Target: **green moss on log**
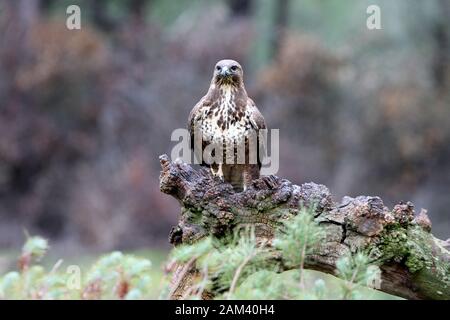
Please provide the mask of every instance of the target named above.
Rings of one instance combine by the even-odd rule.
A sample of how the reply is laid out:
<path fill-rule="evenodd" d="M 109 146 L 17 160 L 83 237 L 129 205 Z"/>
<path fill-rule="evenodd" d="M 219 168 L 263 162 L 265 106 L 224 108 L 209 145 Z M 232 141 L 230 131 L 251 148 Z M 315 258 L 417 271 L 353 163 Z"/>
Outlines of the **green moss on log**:
<path fill-rule="evenodd" d="M 416 274 L 422 271 L 433 274 L 447 286 L 450 285 L 448 275 L 450 272 L 450 263 L 442 258 L 446 250 L 445 248 L 436 245 L 434 237 L 419 226 L 412 224 L 406 227 L 399 224 L 394 224 L 385 228 L 379 238 L 369 249 L 370 254 L 373 258 L 381 263 L 391 261 L 399 263 L 403 263 L 412 274 Z"/>

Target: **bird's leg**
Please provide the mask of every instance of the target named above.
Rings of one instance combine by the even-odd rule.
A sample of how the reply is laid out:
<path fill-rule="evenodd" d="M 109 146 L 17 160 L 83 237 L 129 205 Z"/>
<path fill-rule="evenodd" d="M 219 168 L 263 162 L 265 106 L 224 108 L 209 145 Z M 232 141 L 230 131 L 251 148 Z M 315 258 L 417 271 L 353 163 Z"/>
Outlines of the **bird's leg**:
<path fill-rule="evenodd" d="M 252 184 L 253 180 L 255 180 L 259 178 L 260 174 L 258 165 L 249 164 L 245 164 L 247 165 L 244 165 L 243 176 L 243 190 L 246 191 L 248 187 Z"/>
<path fill-rule="evenodd" d="M 210 166 L 210 169 L 213 176 L 217 176 L 218 167 L 217 169 L 216 166 L 214 164 Z M 217 170 L 214 169 L 216 168 Z"/>
<path fill-rule="evenodd" d="M 224 182 L 223 166 L 223 164 L 218 164 L 218 169 L 217 174 L 221 181 Z"/>
<path fill-rule="evenodd" d="M 213 166 L 212 164 L 210 168 L 213 175 L 219 177 L 222 182 L 224 181 L 224 177 L 222 164 L 214 164 Z"/>

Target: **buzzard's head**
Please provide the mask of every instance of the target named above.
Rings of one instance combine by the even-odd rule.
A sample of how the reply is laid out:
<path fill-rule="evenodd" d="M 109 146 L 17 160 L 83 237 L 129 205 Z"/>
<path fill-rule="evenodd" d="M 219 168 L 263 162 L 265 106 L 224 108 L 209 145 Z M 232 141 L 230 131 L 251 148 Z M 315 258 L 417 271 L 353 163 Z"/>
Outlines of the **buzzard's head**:
<path fill-rule="evenodd" d="M 238 85 L 242 84 L 243 80 L 243 71 L 241 65 L 237 61 L 226 59 L 227 60 L 222 60 L 217 63 L 214 70 L 213 82 L 220 86 L 220 85 L 225 84 Z"/>

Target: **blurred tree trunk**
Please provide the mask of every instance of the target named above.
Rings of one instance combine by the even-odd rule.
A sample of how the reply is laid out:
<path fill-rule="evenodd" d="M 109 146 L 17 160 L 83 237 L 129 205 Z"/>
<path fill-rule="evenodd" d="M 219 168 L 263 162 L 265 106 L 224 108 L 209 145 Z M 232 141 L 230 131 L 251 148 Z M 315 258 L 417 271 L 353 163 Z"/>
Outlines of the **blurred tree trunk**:
<path fill-rule="evenodd" d="M 276 2 L 276 6 L 274 14 L 275 21 L 273 29 L 272 42 L 271 49 L 272 47 L 271 58 L 276 57 L 280 49 L 285 33 L 286 29 L 288 25 L 288 17 L 290 0 L 280 0 Z"/>
<path fill-rule="evenodd" d="M 92 16 L 93 23 L 100 29 L 106 32 L 110 32 L 114 31 L 116 24 L 113 19 L 108 12 L 108 6 L 109 0 L 98 0 L 89 2 L 91 6 Z M 146 7 L 152 1 L 148 0 L 128 0 L 126 1 L 122 1 L 123 8 L 126 14 L 129 14 L 131 17 L 133 25 L 134 24 L 142 25 L 145 20 Z"/>
<path fill-rule="evenodd" d="M 146 0 L 130 0 L 128 4 L 128 9 L 131 14 L 133 18 L 133 20 L 137 21 L 139 23 L 143 23 L 145 20 L 146 7 L 152 1 Z"/>
<path fill-rule="evenodd" d="M 254 49 L 252 53 L 253 69 L 258 69 L 262 66 L 268 64 L 271 60 L 275 58 L 278 53 L 287 27 L 289 22 L 289 16 L 290 0 L 262 0 L 255 2 L 254 6 L 255 18 L 254 16 L 256 34 L 255 39 Z"/>
<path fill-rule="evenodd" d="M 31 1 L 29 0 L 6 0 L 4 4 L 6 13 L 6 17 L 7 16 L 11 17 L 11 21 L 15 23 L 23 30 L 27 30 L 37 21 L 39 14 L 40 4 L 40 0 Z"/>
<path fill-rule="evenodd" d="M 108 13 L 107 7 L 109 1 L 107 0 L 96 0 L 94 1 L 90 1 L 89 4 L 91 6 L 92 18 L 93 23 L 100 29 L 105 32 L 109 32 L 113 31 L 114 27 L 114 24 L 111 18 Z"/>
<path fill-rule="evenodd" d="M 2 65 L 2 71 L 11 78 L 14 78 L 19 66 L 29 59 L 31 54 L 29 49 L 31 33 L 34 24 L 39 21 L 40 11 L 40 0 L 31 1 L 29 0 L 7 0 L 3 2 L 4 16 L 8 18 L 2 21 L 2 30 L 3 34 L 1 38 L 2 43 L 0 43 L 3 58 Z M 23 102 L 24 98 L 24 94 L 16 85 L 14 81 L 7 82 L 11 92 L 9 104 L 17 106 Z"/>
<path fill-rule="evenodd" d="M 55 0 L 40 0 L 40 11 L 43 13 L 49 11 L 54 4 L 55 4 Z"/>
<path fill-rule="evenodd" d="M 432 27 L 432 37 L 434 41 L 434 54 L 432 64 L 432 71 L 435 88 L 440 92 L 442 92 L 450 87 L 449 79 L 450 75 L 450 2 L 447 0 L 439 0 L 438 5 L 438 14 L 439 16 Z"/>
<path fill-rule="evenodd" d="M 129 0 L 127 4 L 127 10 L 129 14 L 130 18 L 130 23 L 124 28 L 127 28 L 129 32 L 129 42 L 130 46 L 129 48 L 136 62 L 146 63 L 147 48 L 143 44 L 143 40 L 148 34 L 148 30 L 146 20 L 146 11 L 147 7 L 151 2 L 151 0 Z"/>
<path fill-rule="evenodd" d="M 231 15 L 235 17 L 244 16 L 248 16 L 251 14 L 253 2 L 252 0 L 228 0 L 227 2 L 231 12 Z"/>

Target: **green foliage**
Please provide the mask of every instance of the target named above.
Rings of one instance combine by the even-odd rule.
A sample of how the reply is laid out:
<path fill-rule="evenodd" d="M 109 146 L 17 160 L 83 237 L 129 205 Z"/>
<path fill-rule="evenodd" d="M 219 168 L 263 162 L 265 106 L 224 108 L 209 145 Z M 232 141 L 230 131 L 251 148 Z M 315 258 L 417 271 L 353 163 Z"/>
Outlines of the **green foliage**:
<path fill-rule="evenodd" d="M 297 266 L 301 264 L 307 254 L 311 253 L 315 247 L 324 237 L 324 233 L 322 229 L 314 220 L 313 209 L 308 209 L 302 208 L 298 215 L 284 222 L 284 227 L 283 232 L 278 235 L 274 242 L 274 246 L 281 251 L 288 266 Z"/>
<path fill-rule="evenodd" d="M 208 237 L 199 241 L 192 245 L 184 245 L 176 247 L 173 249 L 171 254 L 172 258 L 176 260 L 177 262 L 182 263 L 188 262 L 191 258 L 196 257 L 201 257 L 209 252 L 214 249 L 214 244 L 212 238 Z"/>
<path fill-rule="evenodd" d="M 312 252 L 317 244 L 324 238 L 324 233 L 322 229 L 314 220 L 315 207 L 308 209 L 303 207 L 298 214 L 292 219 L 284 222 L 284 226 L 283 233 L 279 234 L 274 242 L 274 246 L 280 250 L 285 260 L 286 265 L 291 266 L 299 266 L 300 270 L 300 284 L 301 288 L 304 288 L 304 276 L 303 272 L 304 268 L 304 263 L 306 256 Z"/>
<path fill-rule="evenodd" d="M 201 264 L 203 267 L 213 271 L 213 277 L 217 279 L 218 289 L 221 291 L 230 288 L 228 295 L 230 297 L 234 290 L 245 278 L 259 270 L 266 268 L 266 258 L 269 253 L 266 247 L 257 244 L 255 235 L 253 229 L 248 229 L 236 234 L 230 245 L 220 247 L 209 257 L 205 257 Z"/>
<path fill-rule="evenodd" d="M 325 234 L 321 226 L 314 221 L 314 208 L 302 208 L 295 216 L 285 222 L 281 232 L 275 236 L 272 247 L 256 241 L 254 228 L 247 228 L 235 233 L 232 237 L 222 240 L 206 238 L 194 244 L 181 246 L 173 250 L 171 257 L 178 263 L 195 263 L 201 275 L 196 285 L 188 298 L 199 299 L 205 290 L 214 293 L 217 299 L 256 299 L 260 300 L 275 299 L 328 299 L 332 298 L 349 299 L 359 298 L 362 291 L 367 290 L 364 286 L 375 282 L 379 273 L 377 267 L 369 264 L 369 258 L 361 253 L 345 256 L 338 260 L 337 267 L 337 273 L 343 280 L 336 290 L 330 286 L 331 281 L 326 281 L 317 277 L 312 277 L 311 273 L 305 274 L 303 265 L 308 255 L 313 254 L 318 245 L 324 238 Z M 284 264 L 290 267 L 299 268 L 280 273 L 279 260 L 273 258 L 274 248 L 282 255 Z"/>
<path fill-rule="evenodd" d="M 183 264 L 195 264 L 200 274 L 192 290 L 186 298 L 193 299 L 200 299 L 205 291 L 212 292 L 217 299 L 328 299 L 333 298 L 352 299 L 361 298 L 366 286 L 378 280 L 378 267 L 370 265 L 368 257 L 361 253 L 342 257 L 337 263 L 337 276 L 344 280 L 339 287 L 323 279 L 326 275 L 314 276 L 310 273 L 304 273 L 303 265 L 308 255 L 313 254 L 316 247 L 324 237 L 324 231 L 314 220 L 313 215 L 314 209 L 302 209 L 285 223 L 283 228 L 270 245 L 255 236 L 255 229 L 248 227 L 240 229 L 225 239 L 216 239 L 209 237 L 190 245 L 179 246 L 172 251 L 171 260 Z M 84 274 L 78 265 L 70 265 L 64 268 L 61 259 L 49 271 L 38 263 L 46 254 L 49 247 L 47 241 L 40 237 L 28 237 L 19 258 L 19 270 L 10 272 L 0 278 L 0 299 L 142 299 L 149 298 L 153 283 L 150 278 L 151 264 L 149 260 L 117 252 L 102 255 Z M 283 259 L 283 264 L 295 268 L 289 271 L 280 272 L 280 262 L 275 255 L 281 252 Z M 169 291 L 167 287 L 161 294 L 160 298 L 167 298 Z"/>
<path fill-rule="evenodd" d="M 248 228 L 238 231 L 230 238 L 219 240 L 208 237 L 192 245 L 185 245 L 174 249 L 171 256 L 175 260 L 179 263 L 185 263 L 194 259 L 196 260 L 196 265 L 202 274 L 201 280 L 192 297 L 199 297 L 205 289 L 212 290 L 223 298 L 231 297 L 234 290 L 245 278 L 261 269 L 265 269 L 268 259 L 265 259 L 269 253 L 267 247 L 256 244 L 256 239 L 253 228 Z M 214 278 L 215 288 L 210 287 Z"/>
<path fill-rule="evenodd" d="M 263 270 L 249 276 L 242 285 L 241 285 L 233 296 L 233 299 L 264 299 L 262 300 L 273 299 L 302 300 L 312 300 L 325 299 L 327 290 L 325 282 L 321 279 L 317 279 L 313 282 L 312 279 L 307 280 L 308 286 L 299 286 L 300 274 L 300 270 L 293 270 L 280 273 L 267 270 Z"/>
<path fill-rule="evenodd" d="M 385 229 L 380 238 L 379 243 L 374 244 L 370 249 L 370 256 L 381 262 L 392 261 L 399 262 L 404 261 L 405 265 L 411 273 L 418 275 L 422 270 L 434 268 L 434 272 L 435 276 L 445 283 L 450 285 L 450 280 L 447 275 L 450 268 L 450 264 L 446 261 L 437 257 L 435 250 L 446 250 L 445 248 L 433 249 L 432 245 L 435 241 L 430 233 L 424 232 L 422 228 L 418 226 L 410 226 L 405 229 L 399 225 L 395 224 Z"/>
<path fill-rule="evenodd" d="M 344 299 L 350 299 L 359 298 L 360 294 L 358 290 L 361 286 L 372 285 L 379 283 L 380 271 L 378 267 L 369 263 L 369 257 L 362 253 L 357 253 L 353 255 L 349 254 L 340 258 L 336 264 L 337 275 L 345 281 L 343 287 L 342 285 Z"/>
<path fill-rule="evenodd" d="M 145 259 L 138 258 L 131 255 L 125 255 L 120 252 L 113 252 L 102 257 L 93 265 L 87 275 L 87 286 L 94 285 L 100 282 L 102 290 L 101 298 L 114 299 L 114 298 L 135 299 L 139 299 L 144 298 L 149 288 L 151 281 L 149 274 L 151 267 L 151 262 Z"/>
<path fill-rule="evenodd" d="M 23 247 L 22 252 L 22 256 L 29 256 L 38 261 L 43 258 L 43 257 L 47 252 L 49 248 L 48 242 L 47 240 L 40 237 L 29 237 L 28 235 L 26 242 Z"/>
<path fill-rule="evenodd" d="M 279 280 L 279 274 L 273 271 L 267 270 L 262 270 L 248 276 L 235 292 L 232 297 L 234 299 L 238 299 L 245 300 L 249 299 L 262 300 L 278 299 L 279 298 L 280 291 L 282 284 Z"/>
<path fill-rule="evenodd" d="M 305 285 L 302 288 L 299 284 L 300 270 L 295 269 L 280 273 L 267 270 L 263 270 L 249 276 L 238 288 L 233 296 L 236 299 L 263 299 L 267 300 L 274 299 L 287 299 L 291 300 L 298 299 L 304 300 L 337 299 L 395 299 L 397 298 L 365 287 L 365 280 L 358 283 L 353 283 L 342 280 L 330 275 L 311 270 L 304 270 Z M 373 270 L 371 266 L 369 270 Z"/>
<path fill-rule="evenodd" d="M 28 237 L 22 251 L 19 261 L 19 271 L 11 271 L 0 278 L 0 299 L 142 299 L 148 297 L 153 285 L 149 275 L 151 268 L 151 264 L 149 260 L 116 252 L 105 255 L 92 265 L 84 275 L 80 266 L 72 265 L 63 270 L 62 265 L 62 260 L 58 261 L 49 272 L 42 266 L 37 264 L 47 252 L 48 244 L 46 240 L 40 237 Z"/>

